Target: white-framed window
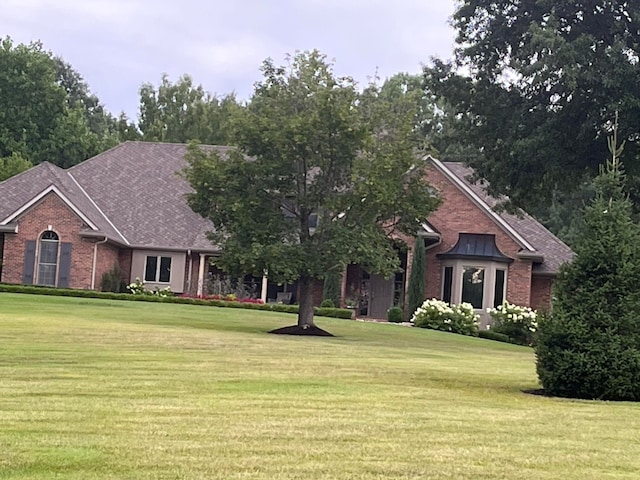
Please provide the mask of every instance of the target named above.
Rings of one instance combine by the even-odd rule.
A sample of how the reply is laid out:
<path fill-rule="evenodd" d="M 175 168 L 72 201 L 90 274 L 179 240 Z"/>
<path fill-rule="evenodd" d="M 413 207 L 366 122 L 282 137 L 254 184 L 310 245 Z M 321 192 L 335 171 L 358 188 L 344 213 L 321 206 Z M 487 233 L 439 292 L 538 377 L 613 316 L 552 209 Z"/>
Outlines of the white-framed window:
<path fill-rule="evenodd" d="M 40 238 L 39 245 L 37 285 L 56 286 L 56 278 L 58 266 L 59 238 L 55 232 L 51 231 L 44 231 Z"/>
<path fill-rule="evenodd" d="M 486 310 L 486 308 L 495 307 L 501 304 L 506 296 L 507 279 L 508 269 L 506 264 L 492 261 L 473 261 L 460 259 L 447 261 L 442 267 L 442 278 L 441 299 L 451 304 L 458 304 L 464 302 L 470 303 L 477 310 Z"/>
<path fill-rule="evenodd" d="M 167 256 L 146 256 L 144 282 L 161 283 L 170 283 L 171 277 L 171 266 L 172 258 Z"/>

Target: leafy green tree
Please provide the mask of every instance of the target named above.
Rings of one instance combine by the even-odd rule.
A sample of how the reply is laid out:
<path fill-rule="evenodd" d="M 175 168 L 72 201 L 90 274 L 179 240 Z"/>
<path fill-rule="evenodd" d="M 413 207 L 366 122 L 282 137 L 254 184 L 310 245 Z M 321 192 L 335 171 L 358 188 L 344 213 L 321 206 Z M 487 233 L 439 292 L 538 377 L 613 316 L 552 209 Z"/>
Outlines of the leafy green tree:
<path fill-rule="evenodd" d="M 217 231 L 211 233 L 211 239 L 223 249 L 218 265 L 231 274 L 268 272 L 275 281 L 299 281 L 299 327 L 313 326 L 312 285 L 335 265 L 363 264 L 369 271 L 391 276 L 399 267 L 399 260 L 390 237 L 397 232 L 415 236 L 420 223 L 439 203 L 434 191 L 424 180 L 425 163 L 416 155 L 410 132 L 414 130 L 415 102 L 401 101 L 392 105 L 373 84 L 360 94 L 351 78 L 336 78 L 324 55 L 314 51 L 296 54 L 286 66 L 275 66 L 272 60 L 265 60 L 262 69 L 265 78 L 257 84 L 249 104 L 233 119 L 240 151 L 231 151 L 226 158 L 195 146 L 190 149 L 186 176 L 196 192 L 188 199 L 193 210 L 213 221 Z"/>
<path fill-rule="evenodd" d="M 122 142 L 127 141 L 136 141 L 142 139 L 142 135 L 135 123 L 131 122 L 125 114 L 121 113 L 117 120 L 116 119 L 115 128 L 117 135 L 118 140 Z"/>
<path fill-rule="evenodd" d="M 628 170 L 629 189 L 637 196 L 640 173 L 640 144 L 636 126 L 640 123 L 640 91 L 637 87 L 637 79 L 640 75 L 640 18 L 637 14 L 640 3 L 611 0 L 554 2 L 534 0 L 464 0 L 459 3 L 452 22 L 458 33 L 455 61 L 446 63 L 436 60 L 425 72 L 427 90 L 449 105 L 457 122 L 457 135 L 470 149 L 464 159 L 475 169 L 478 175 L 489 180 L 491 193 L 507 194 L 514 204 L 527 208 L 549 202 L 555 191 L 570 191 L 595 175 L 606 150 L 603 139 L 609 133 L 614 110 L 620 112 L 621 124 L 620 137 L 627 140 L 623 159 Z"/>
<path fill-rule="evenodd" d="M 564 267 L 556 283 L 552 317 L 541 320 L 536 350 L 538 377 L 546 393 L 558 396 L 615 400 L 640 400 L 640 280 L 640 228 L 631 220 L 632 205 L 624 190 L 624 173 L 618 157 L 621 150 L 617 148 L 615 138 L 610 144 L 612 155 L 595 180 L 595 200 L 585 209 L 584 218 L 574 248 L 576 255 L 572 263 Z"/>
<path fill-rule="evenodd" d="M 26 170 L 32 167 L 31 163 L 23 158 L 19 154 L 15 153 L 10 156 L 2 158 L 0 156 L 0 182 Z"/>
<path fill-rule="evenodd" d="M 0 39 L 0 157 L 9 157 L 16 154 L 34 164 L 47 161 L 63 167 L 75 164 L 102 151 L 118 141 L 112 128 L 113 120 L 104 110 L 95 96 L 91 95 L 81 77 L 68 65 L 44 49 L 41 43 L 15 45 L 10 38 Z"/>
<path fill-rule="evenodd" d="M 413 250 L 413 256 L 407 294 L 407 311 L 408 315 L 412 315 L 423 303 L 425 294 L 425 274 L 426 264 L 424 240 L 420 237 L 416 237 L 415 244 Z"/>
<path fill-rule="evenodd" d="M 232 94 L 219 98 L 205 91 L 201 85 L 194 85 L 192 78 L 187 75 L 180 77 L 176 83 L 172 83 L 164 74 L 157 89 L 150 83 L 143 84 L 140 90 L 140 117 L 139 128 L 144 140 L 154 141 L 184 143 L 194 140 L 204 144 L 219 145 L 227 145 L 231 143 L 231 132 L 230 117 L 240 107 Z"/>

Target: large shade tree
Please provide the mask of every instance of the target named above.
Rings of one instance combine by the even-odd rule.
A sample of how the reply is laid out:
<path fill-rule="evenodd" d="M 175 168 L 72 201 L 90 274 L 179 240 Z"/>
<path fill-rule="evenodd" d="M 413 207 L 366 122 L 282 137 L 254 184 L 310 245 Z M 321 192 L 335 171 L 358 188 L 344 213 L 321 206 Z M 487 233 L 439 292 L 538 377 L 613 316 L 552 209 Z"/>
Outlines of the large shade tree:
<path fill-rule="evenodd" d="M 47 161 L 63 167 L 73 165 L 104 150 L 117 143 L 116 121 L 103 107 L 95 95 L 91 94 L 81 76 L 62 60 L 45 49 L 40 42 L 16 45 L 8 36 L 0 40 L 0 156 L 6 159 L 16 155 L 34 164 Z"/>
<path fill-rule="evenodd" d="M 637 126 L 640 122 L 640 91 L 637 86 L 640 72 L 640 1 L 594 0 L 576 1 L 504 0 L 465 0 L 459 2 L 452 21 L 458 35 L 455 61 L 446 63 L 438 60 L 424 72 L 428 91 L 447 104 L 456 119 L 458 139 L 467 146 L 462 159 L 471 164 L 479 175 L 488 179 L 492 193 L 505 193 L 519 206 L 530 207 L 551 201 L 554 191 L 569 191 L 582 184 L 581 180 L 595 175 L 601 159 L 606 157 L 605 138 L 610 129 L 614 111 L 619 111 L 621 122 L 620 137 L 627 140 L 623 159 L 627 167 L 631 191 L 640 175 L 640 144 Z"/>
<path fill-rule="evenodd" d="M 360 263 L 373 272 L 390 275 L 398 269 L 399 261 L 391 238 L 394 234 L 415 235 L 420 223 L 439 203 L 434 191 L 425 181 L 423 160 L 416 153 L 412 135 L 415 129 L 416 101 L 400 95 L 392 104 L 375 84 L 360 93 L 351 78 L 338 78 L 323 54 L 314 51 L 295 54 L 285 66 L 276 66 L 272 60 L 265 61 L 262 68 L 264 79 L 257 84 L 249 104 L 234 120 L 239 149 L 223 157 L 193 145 L 190 151 L 186 176 L 196 191 L 188 200 L 195 211 L 212 220 L 217 230 L 210 235 L 223 251 L 218 263 L 225 271 L 237 274 L 266 272 L 277 281 L 299 281 L 299 328 L 313 327 L 312 283 L 330 270 L 351 263 Z"/>

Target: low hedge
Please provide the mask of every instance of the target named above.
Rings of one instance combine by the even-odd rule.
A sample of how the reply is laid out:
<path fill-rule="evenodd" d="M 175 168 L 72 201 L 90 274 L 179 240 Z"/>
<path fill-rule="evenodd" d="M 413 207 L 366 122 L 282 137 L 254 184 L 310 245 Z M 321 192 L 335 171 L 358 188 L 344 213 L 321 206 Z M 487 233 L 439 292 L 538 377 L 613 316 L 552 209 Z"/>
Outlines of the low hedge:
<path fill-rule="evenodd" d="M 184 304 L 247 309 L 297 314 L 299 305 L 246 303 L 221 300 L 210 300 L 206 299 L 174 296 L 162 297 L 154 295 L 135 295 L 128 293 L 121 293 L 103 292 L 92 290 L 84 290 L 57 288 L 28 285 L 0 284 L 0 292 L 60 296 L 118 300 Z M 352 310 L 348 309 L 323 307 L 314 307 L 314 315 L 325 317 L 348 319 L 352 319 Z"/>
<path fill-rule="evenodd" d="M 507 343 L 513 343 L 509 336 L 505 334 L 497 332 L 493 330 L 480 330 L 477 335 L 481 338 L 502 342 Z"/>

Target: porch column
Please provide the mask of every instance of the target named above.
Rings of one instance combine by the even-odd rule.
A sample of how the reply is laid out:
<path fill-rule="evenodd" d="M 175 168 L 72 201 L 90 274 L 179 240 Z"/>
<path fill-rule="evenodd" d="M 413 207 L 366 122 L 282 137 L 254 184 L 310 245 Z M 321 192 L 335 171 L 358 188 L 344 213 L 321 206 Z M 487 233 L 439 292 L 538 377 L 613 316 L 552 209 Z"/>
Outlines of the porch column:
<path fill-rule="evenodd" d="M 197 283 L 197 296 L 203 296 L 204 279 L 205 271 L 205 254 L 200 253 L 199 262 L 198 285 Z"/>
<path fill-rule="evenodd" d="M 261 300 L 263 303 L 267 303 L 268 278 L 267 273 L 267 272 L 265 271 L 262 278 L 261 295 Z"/>

